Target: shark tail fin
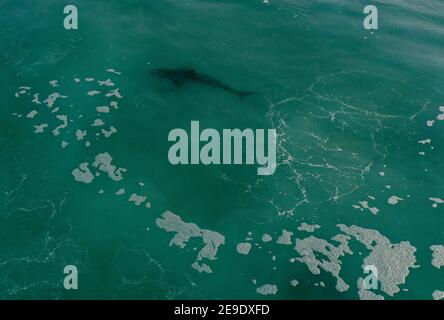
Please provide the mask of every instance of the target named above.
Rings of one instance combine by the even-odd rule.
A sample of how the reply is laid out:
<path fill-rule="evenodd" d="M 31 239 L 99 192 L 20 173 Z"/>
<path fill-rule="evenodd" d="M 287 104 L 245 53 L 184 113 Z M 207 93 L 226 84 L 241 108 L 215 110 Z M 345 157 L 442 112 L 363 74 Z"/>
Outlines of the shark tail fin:
<path fill-rule="evenodd" d="M 243 99 L 249 96 L 257 94 L 257 92 L 253 92 L 239 91 L 241 92 L 237 92 L 238 97 L 241 99 Z"/>

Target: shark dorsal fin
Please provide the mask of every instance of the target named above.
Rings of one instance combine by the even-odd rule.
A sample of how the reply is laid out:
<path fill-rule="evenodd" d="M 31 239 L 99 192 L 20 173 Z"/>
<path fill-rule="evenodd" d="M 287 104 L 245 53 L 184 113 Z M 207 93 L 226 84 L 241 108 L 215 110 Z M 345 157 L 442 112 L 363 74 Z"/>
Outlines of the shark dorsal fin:
<path fill-rule="evenodd" d="M 186 74 L 189 75 L 194 75 L 196 74 L 196 70 L 193 68 L 186 68 L 185 71 Z"/>

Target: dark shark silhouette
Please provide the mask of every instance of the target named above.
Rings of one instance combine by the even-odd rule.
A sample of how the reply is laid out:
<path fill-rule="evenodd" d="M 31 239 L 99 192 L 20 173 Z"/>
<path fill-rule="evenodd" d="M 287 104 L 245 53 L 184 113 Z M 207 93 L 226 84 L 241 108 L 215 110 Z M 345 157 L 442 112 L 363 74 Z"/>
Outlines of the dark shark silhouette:
<path fill-rule="evenodd" d="M 161 68 L 162 69 L 155 69 L 151 70 L 151 74 L 158 77 L 170 80 L 176 87 L 180 87 L 188 83 L 197 83 L 221 89 L 227 92 L 237 95 L 240 99 L 256 93 L 250 92 L 237 90 L 227 85 L 216 79 L 206 75 L 196 72 L 196 70 L 192 68 L 165 69 Z"/>

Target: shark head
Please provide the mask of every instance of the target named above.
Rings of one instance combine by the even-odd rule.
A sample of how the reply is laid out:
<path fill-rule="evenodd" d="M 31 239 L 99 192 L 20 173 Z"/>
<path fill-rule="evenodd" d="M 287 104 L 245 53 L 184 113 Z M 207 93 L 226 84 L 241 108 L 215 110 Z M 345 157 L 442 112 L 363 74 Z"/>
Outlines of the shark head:
<path fill-rule="evenodd" d="M 172 73 L 171 70 L 167 69 L 159 68 L 161 69 L 153 69 L 150 71 L 151 75 L 161 78 L 170 78 Z"/>

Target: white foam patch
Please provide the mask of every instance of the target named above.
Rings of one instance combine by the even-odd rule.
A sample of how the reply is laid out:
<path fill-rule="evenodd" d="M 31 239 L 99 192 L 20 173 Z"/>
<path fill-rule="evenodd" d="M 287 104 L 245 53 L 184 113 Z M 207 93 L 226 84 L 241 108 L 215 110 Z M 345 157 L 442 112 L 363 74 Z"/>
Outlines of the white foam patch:
<path fill-rule="evenodd" d="M 46 127 L 47 129 L 48 125 L 49 124 L 44 123 L 39 125 L 34 125 L 35 131 L 33 132 L 38 133 L 43 133 Z"/>
<path fill-rule="evenodd" d="M 368 202 L 369 201 L 361 201 L 360 200 L 359 205 L 353 205 L 353 208 L 358 209 L 362 211 L 365 209 L 369 210 L 372 214 L 377 215 L 379 213 L 379 209 L 376 207 L 371 207 Z"/>
<path fill-rule="evenodd" d="M 146 196 L 142 196 L 135 194 L 137 193 L 132 193 L 129 199 L 127 200 L 130 202 L 135 202 L 133 203 L 137 206 L 139 206 L 146 201 L 147 197 Z"/>
<path fill-rule="evenodd" d="M 55 92 L 53 93 L 51 93 L 43 102 L 50 108 L 52 108 L 57 100 L 60 98 L 62 98 L 64 99 L 68 97 L 60 94 L 61 93 Z"/>
<path fill-rule="evenodd" d="M 424 139 L 426 140 L 422 140 L 418 141 L 418 143 L 423 145 L 428 144 L 432 143 L 431 142 L 431 139 Z"/>
<path fill-rule="evenodd" d="M 316 224 L 310 225 L 312 224 L 302 223 L 297 229 L 300 231 L 311 232 L 311 233 L 316 231 L 317 229 L 321 228 L 321 226 Z"/>
<path fill-rule="evenodd" d="M 36 110 L 33 110 L 29 112 L 26 116 L 27 118 L 31 119 L 35 117 L 38 113 Z"/>
<path fill-rule="evenodd" d="M 295 260 L 306 264 L 312 274 L 320 274 L 320 269 L 322 269 L 336 278 L 336 290 L 340 292 L 348 290 L 349 286 L 339 275 L 341 268 L 341 261 L 338 259 L 346 254 L 353 254 L 348 245 L 348 241 L 352 238 L 344 235 L 338 235 L 331 239 L 340 243 L 337 247 L 323 239 L 320 239 L 313 236 L 303 239 L 297 239 L 296 244 L 294 249 L 301 255 L 301 258 L 296 258 Z M 323 258 L 317 259 L 318 254 L 321 254 Z"/>
<path fill-rule="evenodd" d="M 73 175 L 76 181 L 88 184 L 92 182 L 94 178 L 94 176 L 91 172 L 88 167 L 90 165 L 86 162 L 79 164 L 79 168 L 77 168 L 72 171 L 72 175 Z"/>
<path fill-rule="evenodd" d="M 27 94 L 29 94 L 29 92 L 31 89 L 31 87 L 27 86 L 20 86 L 19 89 L 19 91 L 15 93 L 15 97 L 18 98 L 22 95 Z"/>
<path fill-rule="evenodd" d="M 191 238 L 201 238 L 204 244 L 204 246 L 198 253 L 196 260 L 193 264 L 193 268 L 201 272 L 211 273 L 212 272 L 211 268 L 203 266 L 205 265 L 200 262 L 205 259 L 210 260 L 215 260 L 219 247 L 225 243 L 225 237 L 219 233 L 214 231 L 199 228 L 196 224 L 184 222 L 179 216 L 169 211 L 165 211 L 161 216 L 162 217 L 156 219 L 156 225 L 160 228 L 168 232 L 174 232 L 175 234 L 170 242 L 170 246 L 175 245 L 182 249 L 183 249 Z"/>
<path fill-rule="evenodd" d="M 87 95 L 89 96 L 93 96 L 97 95 L 101 93 L 101 91 L 95 90 L 90 90 L 92 91 L 88 91 Z"/>
<path fill-rule="evenodd" d="M 61 121 L 62 121 L 62 124 L 58 126 L 52 131 L 54 136 L 58 136 L 60 134 L 60 130 L 66 128 L 68 124 L 68 117 L 65 115 L 57 115 L 56 118 Z"/>
<path fill-rule="evenodd" d="M 111 79 L 109 79 L 102 81 L 98 81 L 99 86 L 114 86 L 115 84 L 113 83 Z"/>
<path fill-rule="evenodd" d="M 95 119 L 93 123 L 90 125 L 93 127 L 103 126 L 105 124 L 102 119 Z"/>
<path fill-rule="evenodd" d="M 436 290 L 432 293 L 432 296 L 435 301 L 436 300 L 443 300 L 444 298 L 444 291 Z"/>
<path fill-rule="evenodd" d="M 252 247 L 251 243 L 245 242 L 241 243 L 238 243 L 236 247 L 237 252 L 240 254 L 244 255 L 248 255 Z"/>
<path fill-rule="evenodd" d="M 293 234 L 293 232 L 289 231 L 288 231 L 284 229 L 282 232 L 281 237 L 280 235 L 276 242 L 277 244 L 286 245 L 290 245 L 292 244 L 291 237 Z"/>
<path fill-rule="evenodd" d="M 112 164 L 112 160 L 113 160 L 110 154 L 105 152 L 106 153 L 101 153 L 96 156 L 94 163 L 91 165 L 96 168 L 100 171 L 107 173 L 109 178 L 110 178 L 115 181 L 120 181 L 123 179 L 123 175 L 126 171 L 126 169 L 122 168 L 117 168 L 116 166 Z"/>
<path fill-rule="evenodd" d="M 203 263 L 200 264 L 196 261 L 190 266 L 194 269 L 200 273 L 204 272 L 205 273 L 212 273 L 212 270 L 207 264 Z"/>
<path fill-rule="evenodd" d="M 121 75 L 121 72 L 119 72 L 112 68 L 106 69 L 107 72 L 113 73 L 119 75 Z"/>
<path fill-rule="evenodd" d="M 102 133 L 105 137 L 106 138 L 108 138 L 115 133 L 117 133 L 117 129 L 112 126 L 109 129 L 109 130 L 102 129 L 101 131 Z"/>
<path fill-rule="evenodd" d="M 444 106 L 440 106 L 439 109 L 439 110 L 441 113 L 437 115 L 436 119 L 440 121 L 444 120 Z"/>
<path fill-rule="evenodd" d="M 118 102 L 114 101 L 111 101 L 110 103 L 110 107 L 115 108 L 113 109 L 118 109 Z"/>
<path fill-rule="evenodd" d="M 294 279 L 295 280 L 291 280 L 290 283 L 291 286 L 296 287 L 299 283 L 299 281 Z"/>
<path fill-rule="evenodd" d="M 365 245 L 366 248 L 370 250 L 370 254 L 363 260 L 363 266 L 374 265 L 378 271 L 378 279 L 381 284 L 381 290 L 387 294 L 392 296 L 400 291 L 399 286 L 405 283 L 405 280 L 409 273 L 409 269 L 418 267 L 415 265 L 416 259 L 415 254 L 416 248 L 406 241 L 395 244 L 390 243 L 389 239 L 385 237 L 375 230 L 362 228 L 354 225 L 349 227 L 345 225 L 339 224 L 340 230 Z"/>
<path fill-rule="evenodd" d="M 33 95 L 33 98 L 32 103 L 38 104 L 42 104 L 42 103 L 39 99 L 39 93 L 37 93 Z"/>
<path fill-rule="evenodd" d="M 432 250 L 432 264 L 434 267 L 439 269 L 444 266 L 444 245 L 433 245 L 429 248 Z"/>
<path fill-rule="evenodd" d="M 395 205 L 399 203 L 399 201 L 403 201 L 404 199 L 399 197 L 395 195 L 394 195 L 390 197 L 389 197 L 387 201 L 390 205 Z"/>
<path fill-rule="evenodd" d="M 429 200 L 430 200 L 435 203 L 432 204 L 433 209 L 434 208 L 435 208 L 439 207 L 437 206 L 444 203 L 444 200 L 440 198 L 434 197 L 430 197 Z"/>
<path fill-rule="evenodd" d="M 364 279 L 360 277 L 359 276 L 357 283 L 358 289 L 358 293 L 360 300 L 384 300 L 384 298 L 382 295 L 378 295 L 371 291 L 366 289 L 364 285 Z"/>
<path fill-rule="evenodd" d="M 258 294 L 265 295 L 274 295 L 278 292 L 278 288 L 277 285 L 273 284 L 264 284 L 264 285 L 256 289 L 256 291 Z"/>
<path fill-rule="evenodd" d="M 96 106 L 96 111 L 99 113 L 109 113 L 110 110 L 108 106 L 98 106 L 97 108 Z"/>
<path fill-rule="evenodd" d="M 87 135 L 87 131 L 86 130 L 82 130 L 78 129 L 75 134 L 78 141 L 79 141 L 83 140 L 86 135 Z"/>
<path fill-rule="evenodd" d="M 115 97 L 119 99 L 121 99 L 124 97 L 120 94 L 119 89 L 120 88 L 116 88 L 117 89 L 110 90 L 108 93 L 107 92 L 105 96 L 108 97 Z"/>
<path fill-rule="evenodd" d="M 264 243 L 272 241 L 272 239 L 271 235 L 267 234 L 263 234 L 262 238 L 262 242 L 264 242 Z"/>

